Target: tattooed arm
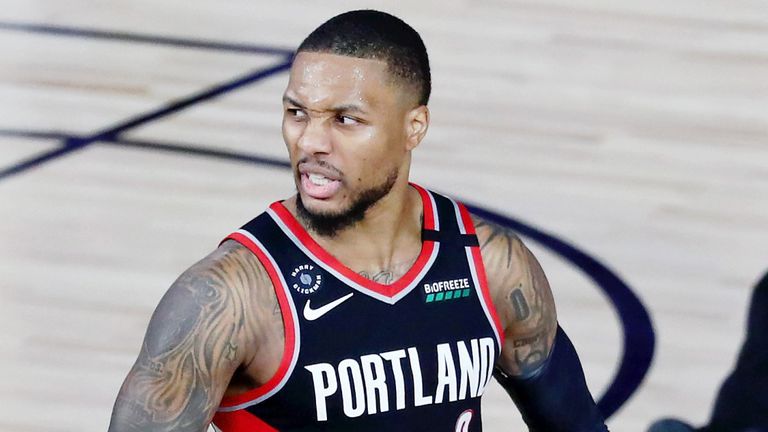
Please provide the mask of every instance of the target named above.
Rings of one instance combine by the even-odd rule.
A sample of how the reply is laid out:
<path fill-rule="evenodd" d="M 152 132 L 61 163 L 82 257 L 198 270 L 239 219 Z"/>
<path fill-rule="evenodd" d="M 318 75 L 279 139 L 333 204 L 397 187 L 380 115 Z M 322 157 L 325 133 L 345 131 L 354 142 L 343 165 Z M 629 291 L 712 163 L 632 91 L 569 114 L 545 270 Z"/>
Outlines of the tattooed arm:
<path fill-rule="evenodd" d="M 502 353 L 493 375 L 515 402 L 531 431 L 563 432 L 608 432 L 603 419 L 587 387 L 578 355 L 564 331 L 558 326 L 552 293 L 540 265 L 532 254 L 510 230 L 476 218 L 475 225 L 492 297 L 504 330 Z"/>
<path fill-rule="evenodd" d="M 136 431 L 202 431 L 206 429 L 235 372 L 253 360 L 256 354 L 253 347 L 258 347 L 265 320 L 272 316 L 274 291 L 263 268 L 249 251 L 231 240 L 196 264 L 178 278 L 163 297 L 153 315 L 137 360 L 124 382 L 114 406 L 109 432 Z"/>
<path fill-rule="evenodd" d="M 476 230 L 492 296 L 504 331 L 504 344 L 499 366 L 506 373 L 513 376 L 526 376 L 536 371 L 549 355 L 556 334 L 557 320 L 554 301 L 549 284 L 538 261 L 517 236 L 509 229 L 475 218 Z"/>

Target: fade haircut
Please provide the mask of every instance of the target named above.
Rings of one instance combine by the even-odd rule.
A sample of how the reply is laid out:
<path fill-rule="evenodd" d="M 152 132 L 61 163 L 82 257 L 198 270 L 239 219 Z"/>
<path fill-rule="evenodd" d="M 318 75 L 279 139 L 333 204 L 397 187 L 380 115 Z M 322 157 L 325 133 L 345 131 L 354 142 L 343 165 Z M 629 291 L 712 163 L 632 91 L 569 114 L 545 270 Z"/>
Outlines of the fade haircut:
<path fill-rule="evenodd" d="M 419 105 L 427 105 L 431 91 L 431 79 L 428 55 L 424 44 L 419 34 L 410 26 L 400 19 L 387 13 L 373 10 L 356 10 L 337 15 L 324 23 L 312 32 L 300 45 L 296 52 L 305 52 L 328 53 L 352 57 L 385 61 L 389 71 L 394 77 L 417 91 Z"/>

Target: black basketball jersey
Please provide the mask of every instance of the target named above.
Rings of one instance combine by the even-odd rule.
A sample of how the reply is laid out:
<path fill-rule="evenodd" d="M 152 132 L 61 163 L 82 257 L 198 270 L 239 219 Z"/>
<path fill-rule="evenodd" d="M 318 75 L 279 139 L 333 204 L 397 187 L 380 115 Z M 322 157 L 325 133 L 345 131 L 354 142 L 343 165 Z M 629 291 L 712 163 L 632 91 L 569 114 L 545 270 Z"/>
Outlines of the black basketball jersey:
<path fill-rule="evenodd" d="M 284 321 L 285 346 L 278 372 L 263 386 L 238 396 L 224 399 L 212 422 L 221 432 L 262 431 L 482 431 L 480 398 L 491 377 L 494 364 L 500 353 L 502 331 L 491 300 L 472 220 L 464 205 L 415 185 L 423 202 L 422 250 L 411 270 L 389 286 L 363 278 L 319 246 L 280 202 L 273 203 L 268 210 L 228 237 L 250 249 L 265 267 L 275 288 Z"/>

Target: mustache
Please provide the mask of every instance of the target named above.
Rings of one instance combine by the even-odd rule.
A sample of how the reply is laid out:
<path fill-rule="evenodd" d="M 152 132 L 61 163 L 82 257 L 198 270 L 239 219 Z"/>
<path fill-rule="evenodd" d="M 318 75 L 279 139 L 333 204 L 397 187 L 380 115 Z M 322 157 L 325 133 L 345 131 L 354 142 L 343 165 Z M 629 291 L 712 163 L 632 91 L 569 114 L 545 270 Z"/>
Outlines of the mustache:
<path fill-rule="evenodd" d="M 333 172 L 340 177 L 344 176 L 343 172 L 331 164 L 323 160 L 313 158 L 309 157 L 302 157 L 297 163 L 295 170 L 298 172 L 300 165 L 307 164 L 313 165 Z"/>

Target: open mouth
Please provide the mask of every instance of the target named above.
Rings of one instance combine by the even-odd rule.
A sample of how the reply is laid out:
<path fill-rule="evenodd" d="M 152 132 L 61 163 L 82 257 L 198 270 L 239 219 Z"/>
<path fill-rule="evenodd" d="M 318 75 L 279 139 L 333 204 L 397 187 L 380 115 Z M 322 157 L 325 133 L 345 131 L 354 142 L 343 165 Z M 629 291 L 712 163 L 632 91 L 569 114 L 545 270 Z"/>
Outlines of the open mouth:
<path fill-rule="evenodd" d="M 309 164 L 303 164 L 299 166 L 301 188 L 303 192 L 311 198 L 324 200 L 330 198 L 338 192 L 342 184 L 339 176 L 327 169 L 320 167 L 313 166 Z"/>

